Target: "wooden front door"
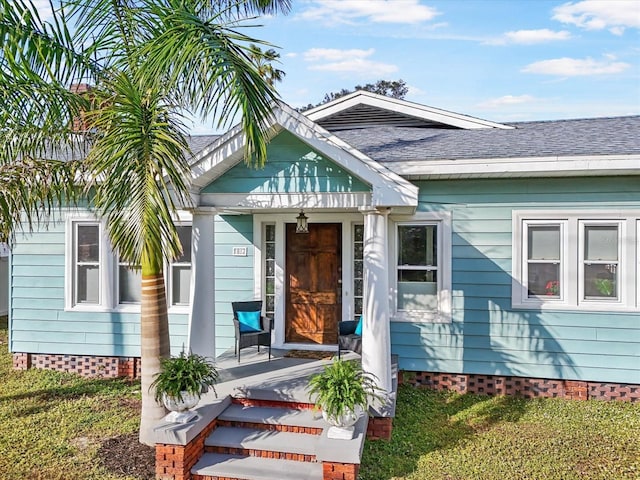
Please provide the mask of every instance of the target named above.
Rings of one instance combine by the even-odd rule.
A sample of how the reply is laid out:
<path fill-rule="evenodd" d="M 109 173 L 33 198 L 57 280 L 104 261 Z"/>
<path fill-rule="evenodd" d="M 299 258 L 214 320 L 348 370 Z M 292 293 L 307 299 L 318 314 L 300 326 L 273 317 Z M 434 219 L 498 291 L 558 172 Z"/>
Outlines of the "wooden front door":
<path fill-rule="evenodd" d="M 309 234 L 297 234 L 295 230 L 296 224 L 287 224 L 286 233 L 286 288 L 287 296 L 285 341 L 292 343 L 334 344 L 337 340 L 337 325 L 342 311 L 341 304 L 342 293 L 341 288 L 341 224 L 314 223 L 309 225 Z"/>

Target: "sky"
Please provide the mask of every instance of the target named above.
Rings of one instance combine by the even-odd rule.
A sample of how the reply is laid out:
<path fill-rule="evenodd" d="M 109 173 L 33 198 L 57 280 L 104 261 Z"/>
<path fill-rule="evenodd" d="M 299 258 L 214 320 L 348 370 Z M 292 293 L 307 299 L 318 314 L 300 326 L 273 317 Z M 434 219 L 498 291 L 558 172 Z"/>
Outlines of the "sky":
<path fill-rule="evenodd" d="M 288 14 L 255 19 L 250 24 L 262 26 L 241 31 L 277 46 L 281 63 L 276 66 L 287 74 L 276 86 L 281 98 L 294 108 L 319 103 L 326 93 L 381 80 L 404 80 L 410 89 L 405 100 L 498 122 L 629 115 L 640 113 L 640 0 L 588 0 L 576 1 L 524 0 L 292 0 L 293 8 Z M 196 124 L 192 133 L 207 133 L 213 131 L 208 124 Z"/>

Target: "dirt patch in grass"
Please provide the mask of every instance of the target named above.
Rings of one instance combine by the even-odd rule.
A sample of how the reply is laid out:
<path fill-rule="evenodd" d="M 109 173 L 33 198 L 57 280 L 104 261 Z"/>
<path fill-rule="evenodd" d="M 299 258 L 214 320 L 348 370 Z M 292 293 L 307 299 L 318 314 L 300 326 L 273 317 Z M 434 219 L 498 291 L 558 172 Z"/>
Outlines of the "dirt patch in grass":
<path fill-rule="evenodd" d="M 117 475 L 124 475 L 133 477 L 140 480 L 153 480 L 155 477 L 155 448 L 144 445 L 139 442 L 137 433 L 133 433 L 110 438 L 104 441 L 98 451 L 98 458 L 106 470 L 110 473 Z"/>

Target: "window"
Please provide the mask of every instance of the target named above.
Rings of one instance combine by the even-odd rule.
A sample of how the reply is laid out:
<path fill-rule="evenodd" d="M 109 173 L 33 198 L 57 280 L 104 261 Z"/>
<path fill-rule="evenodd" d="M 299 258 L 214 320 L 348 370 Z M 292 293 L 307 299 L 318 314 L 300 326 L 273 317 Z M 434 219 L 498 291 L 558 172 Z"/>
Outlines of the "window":
<path fill-rule="evenodd" d="M 364 225 L 358 224 L 353 226 L 353 282 L 354 314 L 354 318 L 358 318 L 363 312 L 364 283 L 363 272 L 364 235 Z"/>
<path fill-rule="evenodd" d="M 134 267 L 119 257 L 112 249 L 103 223 L 86 213 L 79 212 L 68 215 L 66 223 L 65 258 L 65 310 L 102 311 L 139 311 L 141 299 L 141 271 L 138 266 Z M 190 300 L 191 254 L 191 226 L 183 225 L 177 227 L 180 240 L 184 248 L 184 252 L 176 261 L 167 267 L 168 303 L 172 305 L 188 305 Z"/>
<path fill-rule="evenodd" d="M 264 249 L 264 273 L 265 309 L 265 315 L 273 320 L 275 313 L 276 261 L 275 257 L 276 247 L 276 228 L 274 224 L 265 224 Z"/>
<path fill-rule="evenodd" d="M 139 304 L 141 300 L 141 271 L 139 267 L 135 268 L 132 267 L 121 259 L 119 259 L 118 266 L 118 304 Z"/>
<path fill-rule="evenodd" d="M 74 223 L 73 242 L 74 255 L 73 268 L 73 303 L 76 305 L 80 304 L 97 305 L 101 304 L 101 272 L 102 268 L 101 264 L 100 225 L 96 223 L 79 223 Z"/>
<path fill-rule="evenodd" d="M 191 265 L 191 248 L 192 226 L 183 225 L 181 226 L 176 226 L 179 238 L 183 251 L 179 258 L 170 264 L 170 277 L 171 286 L 170 291 L 171 305 L 188 305 L 190 301 Z"/>
<path fill-rule="evenodd" d="M 400 225 L 398 230 L 397 291 L 397 307 L 398 311 L 433 310 L 437 309 L 438 297 L 438 276 L 437 225 Z"/>
<path fill-rule="evenodd" d="M 396 319 L 427 321 L 435 321 L 450 320 L 451 310 L 450 237 L 450 216 L 441 213 L 437 220 L 396 224 L 395 278 L 393 279 L 395 286 L 395 295 Z"/>
<path fill-rule="evenodd" d="M 562 292 L 563 285 L 562 276 L 561 242 L 562 236 L 562 224 L 528 224 L 526 244 L 527 255 L 526 264 L 526 280 L 528 298 L 534 298 L 545 296 L 549 299 L 559 299 L 563 297 Z"/>
<path fill-rule="evenodd" d="M 620 245 L 619 226 L 615 224 L 610 225 L 602 224 L 587 224 L 581 224 L 581 231 L 583 238 L 581 244 L 583 252 L 581 268 L 582 292 L 580 297 L 584 300 L 597 300 L 602 301 L 619 300 L 619 294 L 618 290 L 619 284 L 618 276 L 619 268 L 619 255 Z"/>
<path fill-rule="evenodd" d="M 638 216 L 635 211 L 624 217 L 612 218 L 605 212 L 538 212 L 520 211 L 514 212 L 512 305 L 517 308 L 533 307 L 567 309 L 623 310 L 638 309 L 637 276 L 633 267 L 638 258 L 637 227 Z"/>

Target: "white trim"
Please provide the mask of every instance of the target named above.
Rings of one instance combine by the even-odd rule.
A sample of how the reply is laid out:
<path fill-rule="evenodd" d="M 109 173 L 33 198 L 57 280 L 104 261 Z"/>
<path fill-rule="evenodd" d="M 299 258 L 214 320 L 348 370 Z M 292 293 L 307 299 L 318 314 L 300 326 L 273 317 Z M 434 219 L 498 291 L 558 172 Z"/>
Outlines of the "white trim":
<path fill-rule="evenodd" d="M 113 307 L 113 261 L 104 223 L 89 212 L 71 211 L 65 219 L 65 286 L 64 291 L 65 311 L 81 311 L 98 312 L 111 311 Z M 99 266 L 100 270 L 98 291 L 99 299 L 97 304 L 75 303 L 76 261 L 75 262 L 76 228 L 80 224 L 98 226 L 99 250 Z"/>
<path fill-rule="evenodd" d="M 366 91 L 360 90 L 309 110 L 304 113 L 312 121 L 317 122 L 353 107 L 360 105 L 365 105 L 390 111 L 431 122 L 435 122 L 464 129 L 481 129 L 488 128 L 513 129 L 514 127 L 440 109 L 411 102 L 404 100 L 392 98 Z"/>
<path fill-rule="evenodd" d="M 201 195 L 201 204 L 214 206 L 220 209 L 226 208 L 239 210 L 277 209 L 288 208 L 292 209 L 331 208 L 356 208 L 371 203 L 371 194 L 366 192 L 360 193 L 294 193 L 290 194 L 284 193 L 280 194 L 248 193 L 218 194 L 206 193 Z"/>
<path fill-rule="evenodd" d="M 638 298 L 640 294 L 640 287 L 637 277 L 637 269 L 628 267 L 637 264 L 640 245 L 640 210 L 608 209 L 610 210 L 573 210 L 569 211 L 547 210 L 513 210 L 512 215 L 512 309 L 523 309 L 590 311 L 604 311 L 629 312 L 638 310 Z M 562 245 L 562 275 L 561 280 L 564 284 L 562 299 L 547 299 L 543 297 L 528 298 L 526 287 L 526 271 L 524 267 L 526 247 L 525 233 L 527 224 L 554 224 L 563 224 L 564 230 Z M 583 274 L 584 225 L 619 225 L 619 267 L 620 297 L 616 300 L 582 299 L 583 287 Z"/>
<path fill-rule="evenodd" d="M 389 269 L 389 284 L 391 288 L 391 321 L 443 323 L 451 323 L 452 315 L 452 212 L 444 211 L 442 212 L 421 212 L 411 216 L 404 216 L 394 215 L 390 217 L 389 228 Z M 398 225 L 428 225 L 431 224 L 438 224 L 438 261 L 439 269 L 438 292 L 438 310 L 433 312 L 425 311 L 401 312 L 397 310 L 397 275 L 396 270 L 398 246 L 397 229 Z"/>
<path fill-rule="evenodd" d="M 385 166 L 399 175 L 412 180 L 433 179 L 448 179 L 469 178 L 552 177 L 598 175 L 640 175 L 640 155 L 633 155 L 600 155 L 494 158 L 411 160 L 399 162 L 380 162 Z"/>

